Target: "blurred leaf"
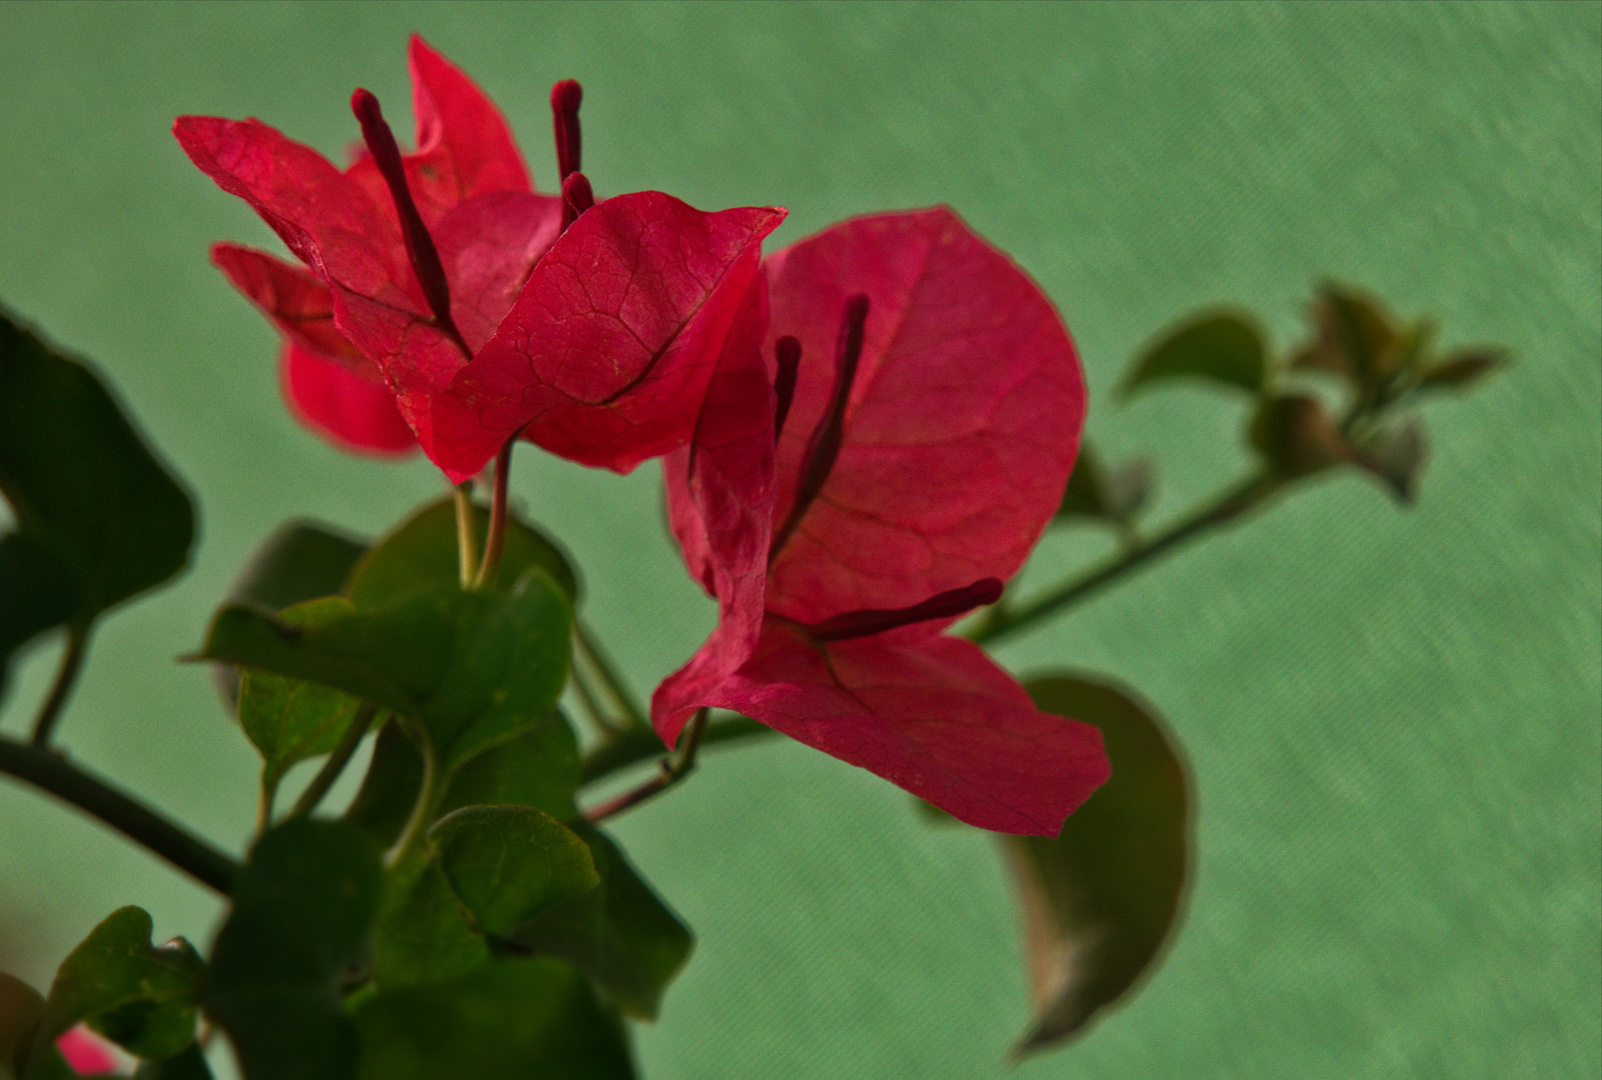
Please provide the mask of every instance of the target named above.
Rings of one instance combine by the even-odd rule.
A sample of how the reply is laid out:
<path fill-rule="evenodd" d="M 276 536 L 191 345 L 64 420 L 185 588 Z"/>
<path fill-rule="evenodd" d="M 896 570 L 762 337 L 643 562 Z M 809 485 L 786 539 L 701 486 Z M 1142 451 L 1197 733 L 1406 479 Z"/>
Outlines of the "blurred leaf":
<path fill-rule="evenodd" d="M 237 578 L 228 595 L 231 602 L 277 611 L 311 600 L 340 593 L 357 562 L 368 548 L 367 544 L 315 522 L 298 520 L 285 523 L 258 548 Z"/>
<path fill-rule="evenodd" d="M 687 960 L 693 940 L 689 931 L 642 880 L 612 840 L 585 822 L 577 822 L 573 828 L 588 844 L 600 882 L 596 888 L 560 902 L 510 933 L 510 939 L 537 954 L 561 957 L 591 976 L 625 1014 L 642 1019 L 655 1019 L 663 992 Z"/>
<path fill-rule="evenodd" d="M 389 848 L 400 835 L 416 802 L 423 774 L 421 754 L 396 720 L 392 719 L 382 726 L 374 742 L 373 754 L 362 784 L 344 816 L 344 820 L 362 830 L 381 848 Z"/>
<path fill-rule="evenodd" d="M 141 1063 L 134 1075 L 134 1080 L 213 1080 L 213 1074 L 198 1043 L 192 1043 L 188 1049 L 175 1056 L 161 1061 Z"/>
<path fill-rule="evenodd" d="M 0 1080 L 16 1080 L 20 1075 L 22 1052 L 31 1045 L 33 1032 L 44 1012 L 44 998 L 29 985 L 7 974 L 0 973 Z"/>
<path fill-rule="evenodd" d="M 1056 516 L 1060 520 L 1083 517 L 1105 522 L 1126 529 L 1149 498 L 1153 486 L 1154 468 L 1146 459 L 1134 459 L 1113 470 L 1108 470 L 1088 442 L 1081 442 L 1075 466 Z"/>
<path fill-rule="evenodd" d="M 1373 399 L 1401 368 L 1407 343 L 1401 340 L 1396 321 L 1376 297 L 1337 283 L 1329 282 L 1321 286 L 1312 305 L 1313 338 L 1292 360 L 1292 368 L 1328 371 L 1346 379 L 1361 391 L 1366 399 Z"/>
<path fill-rule="evenodd" d="M 299 817 L 271 829 L 257 843 L 234 891 L 233 907 L 216 940 L 204 1003 L 208 1014 L 228 1032 L 248 1080 L 350 1080 L 356 1075 L 359 1052 L 356 1033 L 341 1004 L 341 975 L 360 960 L 379 906 L 383 878 L 377 849 L 362 833 L 347 824 Z"/>
<path fill-rule="evenodd" d="M 331 688 L 262 671 L 246 671 L 241 679 L 238 713 L 243 730 L 264 759 L 262 784 L 267 793 L 275 792 L 284 774 L 296 763 L 331 752 L 353 720 L 361 701 Z M 350 603 L 338 597 L 326 597 L 299 604 L 280 613 L 278 617 L 286 626 L 309 629 L 349 615 Z"/>
<path fill-rule="evenodd" d="M 447 497 L 421 509 L 373 546 L 352 572 L 345 592 L 359 608 L 380 606 L 430 584 L 458 584 L 460 571 L 454 497 Z M 505 547 L 496 587 L 507 589 L 534 565 L 548 574 L 572 604 L 580 591 L 576 575 L 562 550 L 545 535 L 509 513 Z M 488 514 L 484 508 L 475 506 L 475 534 L 481 546 L 487 531 Z"/>
<path fill-rule="evenodd" d="M 361 1080 L 631 1080 L 634 1076 L 626 1035 L 620 1020 L 599 1002 L 585 980 L 569 966 L 553 960 L 521 959 L 496 961 L 451 982 L 380 993 L 357 1006 L 353 1013 L 363 1041 Z"/>
<path fill-rule="evenodd" d="M 176 1054 L 195 1039 L 196 997 L 205 974 L 203 962 L 183 938 L 158 947 L 151 944 L 152 917 L 142 909 L 130 906 L 118 910 L 97 926 L 60 966 L 47 999 L 44 1015 L 34 1035 L 32 1056 L 40 1056 L 77 1023 L 87 1022 L 92 1029 L 140 1057 L 158 1059 Z M 26 1076 L 40 1075 L 30 1066 Z"/>
<path fill-rule="evenodd" d="M 194 534 L 194 513 L 187 493 L 144 444 L 98 376 L 87 365 L 60 354 L 0 310 L 0 489 L 15 511 L 16 531 L 31 543 L 0 539 L 0 687 L 11 652 L 36 634 L 59 624 L 85 627 L 102 612 L 173 577 L 186 566 Z"/>
<path fill-rule="evenodd" d="M 539 725 L 550 714 L 566 680 L 571 645 L 569 606 L 547 575 L 532 567 L 509 593 L 464 592 L 453 585 L 433 586 L 387 606 L 329 616 L 314 627 L 297 628 L 247 607 L 225 607 L 215 618 L 201 656 L 337 688 L 403 715 L 417 718 L 429 734 L 445 774 L 486 748 Z"/>
<path fill-rule="evenodd" d="M 1364 441 L 1363 451 L 1357 458 L 1358 463 L 1381 480 L 1402 503 L 1412 503 L 1416 492 L 1416 484 L 1426 457 L 1426 445 L 1421 422 L 1417 417 L 1412 417 Z"/>
<path fill-rule="evenodd" d="M 1253 318 L 1246 313 L 1225 310 L 1202 314 L 1169 331 L 1149 345 L 1133 365 L 1119 391 L 1120 397 L 1126 400 L 1148 385 L 1180 377 L 1195 378 L 1255 393 L 1265 388 L 1268 372 L 1264 336 Z"/>
<path fill-rule="evenodd" d="M 1487 349 L 1472 349 L 1450 353 L 1439 362 L 1422 370 L 1415 389 L 1419 392 L 1467 389 L 1508 363 L 1508 356 L 1502 351 Z"/>
<path fill-rule="evenodd" d="M 469 806 L 441 818 L 429 832 L 430 849 L 451 888 L 483 933 L 501 937 L 557 902 L 595 888 L 599 880 L 589 848 L 574 832 L 546 813 L 522 806 Z"/>
<path fill-rule="evenodd" d="M 470 924 L 466 911 L 436 863 L 420 850 L 408 857 L 386 882 L 374 943 L 373 980 L 383 991 L 456 978 L 488 962 L 491 954 L 484 939 Z"/>
<path fill-rule="evenodd" d="M 1285 395 L 1264 400 L 1254 415 L 1249 433 L 1250 442 L 1276 472 L 1287 478 L 1303 477 L 1353 459 L 1353 450 L 1317 399 L 1301 395 Z"/>
<path fill-rule="evenodd" d="M 1187 771 L 1169 733 L 1151 710 L 1120 687 L 1086 677 L 1059 675 L 1031 679 L 1025 684 L 1040 709 L 1093 724 L 1102 730 L 1113 777 L 1068 818 L 1059 837 L 1002 836 L 1022 905 L 1036 1017 L 1014 1053 L 1020 1056 L 1060 1043 L 1083 1029 L 1097 1012 L 1125 997 L 1150 968 L 1173 930 L 1186 892 L 1193 824 Z"/>

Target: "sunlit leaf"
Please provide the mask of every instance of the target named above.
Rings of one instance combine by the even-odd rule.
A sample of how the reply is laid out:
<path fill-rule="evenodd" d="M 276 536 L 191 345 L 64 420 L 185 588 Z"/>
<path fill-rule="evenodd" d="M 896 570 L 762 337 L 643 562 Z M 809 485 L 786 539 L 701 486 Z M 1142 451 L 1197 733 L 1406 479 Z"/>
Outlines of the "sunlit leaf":
<path fill-rule="evenodd" d="M 597 1000 L 585 979 L 567 965 L 555 960 L 521 959 L 492 962 L 450 982 L 383 992 L 362 1002 L 353 1012 L 362 1040 L 361 1080 L 633 1080 L 634 1074 L 623 1023 Z"/>
<path fill-rule="evenodd" d="M 359 1052 L 356 1030 L 345 1013 L 340 995 L 342 974 L 360 960 L 378 909 L 383 878 L 377 848 L 359 830 L 342 823 L 298 817 L 272 829 L 257 843 L 234 891 L 233 907 L 216 940 L 204 1006 L 228 1033 L 248 1080 L 354 1080 Z"/>
<path fill-rule="evenodd" d="M 194 513 L 188 495 L 142 440 L 98 376 L 87 365 L 58 352 L 0 310 L 0 490 L 12 507 L 16 530 L 28 543 L 0 537 L 0 687 L 11 652 L 44 629 L 69 624 L 85 628 L 102 612 L 173 577 L 187 565 L 194 534 Z"/>
<path fill-rule="evenodd" d="M 593 978 L 624 1013 L 638 1018 L 655 1019 L 663 992 L 689 957 L 693 936 L 639 876 L 610 838 L 585 823 L 576 823 L 573 829 L 589 844 L 600 885 L 556 905 L 511 933 L 510 939 L 534 952 L 567 960 Z"/>
<path fill-rule="evenodd" d="M 160 1059 L 177 1053 L 195 1039 L 196 1000 L 204 975 L 204 965 L 190 945 L 181 938 L 160 947 L 151 944 L 152 919 L 142 908 L 124 907 L 107 918 L 67 957 L 57 972 L 33 1044 L 32 1055 L 41 1056 L 67 1031 L 81 1022 L 140 1057 Z M 30 1064 L 27 1077 L 38 1075 Z"/>
<path fill-rule="evenodd" d="M 1200 315 L 1167 332 L 1147 347 L 1134 363 L 1119 392 L 1125 399 L 1154 384 L 1178 378 L 1191 378 L 1246 391 L 1255 394 L 1265 387 L 1268 375 L 1267 350 L 1262 331 L 1247 313 L 1225 310 Z"/>
<path fill-rule="evenodd" d="M 1126 997 L 1159 956 L 1179 917 L 1190 871 L 1193 813 L 1187 770 L 1171 736 L 1149 707 L 1118 686 L 1079 676 L 1056 675 L 1031 679 L 1026 685 L 1040 709 L 1094 724 L 1102 731 L 1113 777 L 1068 818 L 1059 837 L 1002 836 L 1022 906 L 1036 1018 L 1015 1051 L 1021 1056 L 1059 1043 L 1079 1032 L 1100 1011 Z"/>
<path fill-rule="evenodd" d="M 430 584 L 450 584 L 459 582 L 458 536 L 454 499 L 449 497 L 425 506 L 374 545 L 355 567 L 345 591 L 359 608 L 379 606 Z M 545 571 L 572 603 L 579 593 L 579 581 L 568 559 L 554 541 L 513 514 L 509 515 L 504 552 L 496 583 L 503 589 L 512 586 L 534 565 Z M 474 529 L 477 545 L 483 546 L 489 517 L 484 507 L 474 507 Z"/>

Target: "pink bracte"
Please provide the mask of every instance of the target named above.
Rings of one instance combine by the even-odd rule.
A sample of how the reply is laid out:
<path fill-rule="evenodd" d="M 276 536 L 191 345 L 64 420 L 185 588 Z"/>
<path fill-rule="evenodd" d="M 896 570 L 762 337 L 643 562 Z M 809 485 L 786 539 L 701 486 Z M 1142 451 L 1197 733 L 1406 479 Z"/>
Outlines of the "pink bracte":
<path fill-rule="evenodd" d="M 964 610 L 985 602 L 1016 572 L 1054 512 L 1074 462 L 1085 406 L 1083 378 L 1074 348 L 1052 304 L 1026 275 L 946 208 L 852 219 L 768 257 L 762 290 L 750 297 L 724 349 L 691 445 L 665 459 L 670 521 L 691 572 L 720 602 L 720 623 L 701 651 L 657 689 L 653 722 L 670 746 L 698 706 L 736 710 L 818 749 L 878 774 L 971 824 L 1002 832 L 1048 835 L 1110 774 L 1097 728 L 1036 710 L 1020 685 L 973 643 L 940 632 Z M 778 404 L 770 358 L 783 351 L 788 336 L 800 342 L 800 366 L 787 409 Z M 815 458 L 828 454 L 830 416 L 838 421 L 838 445 L 820 488 Z M 858 348 L 841 328 L 866 298 Z M 839 378 L 848 353 L 855 378 Z M 786 417 L 775 440 L 775 408 Z"/>
<path fill-rule="evenodd" d="M 343 445 L 390 453 L 400 440 L 392 411 L 453 482 L 474 475 L 517 433 L 564 457 L 623 471 L 686 442 L 727 329 L 758 271 L 760 242 L 784 217 L 778 208 L 741 208 L 706 214 L 660 192 L 629 193 L 586 206 L 564 233 L 563 197 L 536 193 L 506 121 L 478 86 L 416 36 L 409 47 L 418 152 L 402 157 L 405 183 L 439 258 L 449 292 L 450 334 L 433 313 L 408 251 L 394 196 L 372 155 L 343 170 L 259 121 L 181 116 L 174 133 L 195 164 L 223 188 L 249 202 L 304 266 L 233 244 L 217 245 L 213 258 L 235 284 L 274 321 L 287 340 L 284 382 L 300 416 Z M 317 368 L 300 351 L 333 365 Z"/>

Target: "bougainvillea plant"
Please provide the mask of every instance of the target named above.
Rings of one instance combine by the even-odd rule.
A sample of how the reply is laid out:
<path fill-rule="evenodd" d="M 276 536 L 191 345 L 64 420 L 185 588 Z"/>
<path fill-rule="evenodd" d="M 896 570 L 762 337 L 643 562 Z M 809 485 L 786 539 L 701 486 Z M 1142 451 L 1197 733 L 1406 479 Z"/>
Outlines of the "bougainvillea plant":
<path fill-rule="evenodd" d="M 763 255 L 784 209 L 702 210 L 652 190 L 597 199 L 581 168 L 580 86 L 557 82 L 551 97 L 560 176 L 554 193 L 538 193 L 503 115 L 467 76 L 417 38 L 410 49 L 416 150 L 403 153 L 375 97 L 358 89 L 351 102 L 362 146 L 345 170 L 258 121 L 180 117 L 174 133 L 197 167 L 260 214 L 296 261 L 226 242 L 212 249 L 215 265 L 282 332 L 281 381 L 291 409 L 312 430 L 351 452 L 397 456 L 419 448 L 442 472 L 442 495 L 373 541 L 295 520 L 264 541 L 188 659 L 214 666 L 227 710 L 263 759 L 255 838 L 243 853 L 225 853 L 72 761 L 53 739 L 98 619 L 183 571 L 195 536 L 191 496 L 139 436 L 97 374 L 12 316 L 0 321 L 0 483 L 15 523 L 0 540 L 0 678 L 16 652 L 53 630 L 64 637 L 61 666 L 26 741 L 0 737 L 0 770 L 74 805 L 228 898 L 227 914 L 207 946 L 152 942 L 150 915 L 131 905 L 109 914 L 41 989 L 0 973 L 0 1080 L 115 1074 L 182 1080 L 205 1077 L 225 1043 L 248 1080 L 635 1077 L 629 1024 L 650 1020 L 691 953 L 692 934 L 601 825 L 689 777 L 703 748 L 782 734 L 908 790 L 919 813 L 996 833 L 1019 896 L 1035 1002 L 1019 1055 L 1065 1043 L 1140 984 L 1178 924 L 1192 859 L 1192 787 L 1171 732 L 1134 691 L 1086 672 L 1046 671 L 1020 683 L 983 649 L 1066 611 L 1195 537 L 1264 508 L 1310 478 L 1350 466 L 1375 476 L 1403 504 L 1413 499 L 1425 448 L 1415 403 L 1479 379 L 1503 362 L 1491 349 L 1437 353 L 1428 321 L 1401 322 L 1371 296 L 1331 283 L 1316 292 L 1307 342 L 1280 356 L 1245 312 L 1208 310 L 1157 336 L 1129 370 L 1122 397 L 1179 382 L 1225 388 L 1246 400 L 1255 470 L 1191 513 L 1153 530 L 1141 518 L 1154 475 L 1145 461 L 1108 467 L 1081 439 L 1087 396 L 1076 350 L 1057 308 L 1023 270 L 946 208 L 864 215 Z M 643 705 L 584 620 L 578 574 L 558 541 L 508 507 L 508 472 L 519 440 L 585 465 L 624 472 L 661 457 L 671 536 L 720 613 L 713 635 Z M 1117 552 L 1064 582 L 1021 590 L 1011 583 L 1044 531 L 1082 521 L 1113 530 Z M 369 740 L 368 772 L 348 806 L 329 805 L 330 788 Z M 316 761 L 292 802 L 277 797 L 289 770 Z"/>

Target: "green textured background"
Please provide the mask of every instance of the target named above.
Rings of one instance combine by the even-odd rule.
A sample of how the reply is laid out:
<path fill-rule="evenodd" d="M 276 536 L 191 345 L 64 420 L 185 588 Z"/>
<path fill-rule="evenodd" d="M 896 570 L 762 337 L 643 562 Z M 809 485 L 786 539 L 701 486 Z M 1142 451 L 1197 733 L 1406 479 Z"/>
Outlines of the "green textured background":
<path fill-rule="evenodd" d="M 372 532 L 440 489 L 431 467 L 348 460 L 296 428 L 277 401 L 270 332 L 204 259 L 214 238 L 267 239 L 264 227 L 188 165 L 166 130 L 175 113 L 255 115 L 333 154 L 356 136 L 346 96 L 363 84 L 403 115 L 405 33 L 417 28 L 479 79 L 512 118 L 541 182 L 553 176 L 545 92 L 557 76 L 584 80 L 587 171 L 604 193 L 658 186 L 706 207 L 773 202 L 792 208 L 784 242 L 852 213 L 947 201 L 1018 259 L 1060 304 L 1082 348 L 1094 395 L 1089 429 L 1114 455 L 1148 449 L 1161 459 L 1165 514 L 1241 469 L 1236 406 L 1219 395 L 1174 393 L 1116 411 L 1105 392 L 1140 341 L 1171 316 L 1218 299 L 1255 307 L 1285 343 L 1314 280 L 1330 273 L 1442 318 L 1448 343 L 1502 342 L 1519 362 L 1480 393 L 1428 409 L 1434 451 L 1418 509 L 1404 513 L 1358 477 L 1333 480 L 1003 652 L 1017 670 L 1073 664 L 1127 678 L 1169 715 L 1200 777 L 1200 872 L 1184 934 L 1147 992 L 1076 1046 L 1011 1074 L 1032 1077 L 1598 1077 L 1599 1064 L 1599 684 L 1602 293 L 1601 7 L 1594 3 L 1223 6 L 64 6 L 0 5 L 0 298 L 98 361 L 204 503 L 198 566 L 178 585 L 106 624 L 61 734 L 82 757 L 231 847 L 246 837 L 254 757 L 218 709 L 205 671 L 170 663 L 199 641 L 208 612 L 251 546 L 285 516 L 307 513 Z M 1025 1016 L 1014 915 L 986 838 L 920 827 L 897 790 L 809 750 L 777 745 L 712 758 L 687 788 L 621 823 L 623 840 L 701 936 L 696 956 L 640 1047 L 649 1079 L 992 1077 Z M 646 689 L 693 650 L 713 617 L 663 539 L 654 466 L 622 480 L 524 452 L 515 490 L 580 556 L 592 588 L 591 616 Z M 207 937 L 217 904 L 193 886 L 60 807 L 0 782 L 0 965 L 42 981 L 71 944 L 116 904 L 145 904 L 161 932 Z M 3 722 L 17 733 L 48 677 L 55 646 L 34 653 Z M 1038 582 L 1101 549 L 1095 538 L 1049 540 L 1028 573 Z"/>

